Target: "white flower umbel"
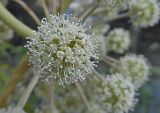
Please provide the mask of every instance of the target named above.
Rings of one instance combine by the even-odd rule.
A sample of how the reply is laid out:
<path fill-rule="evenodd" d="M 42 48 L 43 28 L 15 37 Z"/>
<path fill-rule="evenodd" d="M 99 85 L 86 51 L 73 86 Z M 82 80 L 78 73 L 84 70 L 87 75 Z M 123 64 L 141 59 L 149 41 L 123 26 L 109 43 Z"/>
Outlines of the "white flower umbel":
<path fill-rule="evenodd" d="M 76 18 L 69 15 L 64 14 L 62 15 L 50 15 L 48 21 L 45 18 L 43 19 L 40 27 L 38 27 L 38 31 L 34 31 L 35 37 L 28 37 L 29 41 L 28 41 L 26 46 L 29 50 L 30 62 L 34 67 L 35 70 L 39 70 L 40 74 L 40 77 L 46 80 L 53 79 L 58 81 L 60 85 L 69 84 L 70 84 L 77 81 L 78 80 L 84 80 L 88 74 L 90 74 L 94 68 L 96 61 L 94 60 L 98 59 L 98 45 L 93 33 L 91 32 L 90 27 L 87 27 L 86 24 L 82 24 L 81 21 Z"/>
<path fill-rule="evenodd" d="M 130 80 L 129 80 L 125 78 L 120 74 L 117 74 L 113 75 L 108 75 L 107 77 L 102 84 L 101 88 L 99 88 L 98 92 L 99 92 L 97 96 L 99 98 L 97 98 L 102 107 L 104 107 L 106 109 L 106 113 L 128 113 L 129 110 L 133 110 L 134 107 L 137 101 L 137 99 L 135 99 L 135 92 L 134 87 Z"/>
<path fill-rule="evenodd" d="M 160 11 L 159 2 L 158 4 L 157 0 L 134 0 L 136 1 L 132 2 L 130 9 L 131 14 L 133 15 L 132 22 L 135 26 L 142 27 L 147 27 L 155 25 L 157 23 L 158 23 L 160 16 Z"/>
<path fill-rule="evenodd" d="M 13 36 L 13 30 L 10 28 L 5 24 L 1 21 L 0 22 L 0 42 L 4 42 L 3 41 L 11 39 Z"/>
<path fill-rule="evenodd" d="M 126 56 L 121 58 L 120 61 L 121 66 L 119 66 L 119 70 L 123 75 L 126 78 L 130 78 L 132 81 L 136 89 L 138 89 L 144 82 L 148 80 L 149 70 L 149 64 L 148 64 L 146 59 L 145 57 L 140 55 L 138 56 L 134 54 L 129 54 L 131 55 L 126 55 Z"/>
<path fill-rule="evenodd" d="M 27 113 L 21 108 L 17 107 L 13 107 L 9 106 L 11 107 L 5 108 L 0 109 L 0 113 Z"/>
<path fill-rule="evenodd" d="M 117 28 L 113 30 L 108 34 L 108 35 L 106 39 L 106 43 L 107 51 L 113 51 L 119 53 L 124 53 L 126 49 L 127 50 L 129 48 L 130 42 L 130 35 L 129 31 L 125 30 L 122 28 Z"/>

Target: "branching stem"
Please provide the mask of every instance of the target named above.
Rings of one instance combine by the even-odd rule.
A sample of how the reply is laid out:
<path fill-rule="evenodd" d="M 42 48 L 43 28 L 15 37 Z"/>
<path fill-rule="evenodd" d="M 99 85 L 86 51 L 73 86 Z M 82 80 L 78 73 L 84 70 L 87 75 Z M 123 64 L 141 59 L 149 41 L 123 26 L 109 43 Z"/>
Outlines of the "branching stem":
<path fill-rule="evenodd" d="M 14 30 L 20 35 L 24 37 L 31 36 L 33 36 L 34 35 L 32 31 L 32 29 L 31 29 L 27 26 L 25 25 L 16 18 L 3 6 L 1 2 L 0 3 L 0 20 L 2 21 L 9 26 Z"/>

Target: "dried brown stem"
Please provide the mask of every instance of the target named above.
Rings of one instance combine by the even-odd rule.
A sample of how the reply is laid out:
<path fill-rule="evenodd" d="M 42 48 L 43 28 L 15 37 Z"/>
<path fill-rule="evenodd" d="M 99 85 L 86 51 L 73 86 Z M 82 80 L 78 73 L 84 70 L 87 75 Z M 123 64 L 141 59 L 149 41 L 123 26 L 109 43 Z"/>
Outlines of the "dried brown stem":
<path fill-rule="evenodd" d="M 4 92 L 1 93 L 0 98 L 0 108 L 5 106 L 6 104 L 7 99 L 13 94 L 15 90 L 17 85 L 21 80 L 22 79 L 24 74 L 28 71 L 29 67 L 28 62 L 28 56 L 26 55 L 21 61 L 20 63 L 15 70 L 10 80 L 7 85 L 4 89 L 5 89 Z"/>

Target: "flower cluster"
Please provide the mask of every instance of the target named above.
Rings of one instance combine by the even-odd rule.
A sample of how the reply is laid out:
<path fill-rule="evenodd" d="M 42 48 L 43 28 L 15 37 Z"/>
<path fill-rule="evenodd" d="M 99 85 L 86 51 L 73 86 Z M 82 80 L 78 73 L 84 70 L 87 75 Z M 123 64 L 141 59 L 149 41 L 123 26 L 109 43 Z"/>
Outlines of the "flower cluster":
<path fill-rule="evenodd" d="M 136 1 L 132 3 L 130 7 L 130 11 L 133 16 L 132 21 L 135 26 L 144 27 L 152 26 L 156 24 L 157 23 L 158 23 L 160 16 L 160 11 L 159 2 L 158 4 L 157 0 L 134 0 Z"/>
<path fill-rule="evenodd" d="M 15 107 L 7 107 L 9 108 L 4 108 L 0 109 L 0 113 L 27 113 L 21 109 L 23 108 Z"/>
<path fill-rule="evenodd" d="M 119 53 L 124 53 L 124 51 L 128 49 L 130 44 L 130 35 L 129 31 L 125 30 L 121 28 L 117 28 L 113 30 L 108 34 L 106 41 L 107 51 L 111 51 L 109 50 Z"/>
<path fill-rule="evenodd" d="M 1 21 L 0 22 L 0 42 L 3 42 L 4 40 L 8 40 L 12 38 L 13 36 L 13 30 Z"/>
<path fill-rule="evenodd" d="M 126 78 L 130 78 L 132 81 L 136 89 L 138 89 L 147 79 L 148 81 L 149 70 L 149 66 L 146 59 L 142 56 L 140 55 L 138 56 L 134 54 L 129 54 L 131 55 L 126 55 L 126 56 L 121 58 L 120 61 L 121 66 L 119 66 L 119 70 L 123 75 Z"/>
<path fill-rule="evenodd" d="M 34 31 L 35 37 L 28 37 L 28 39 L 30 39 L 27 43 L 26 47 L 28 48 L 29 52 L 30 59 L 30 63 L 33 64 L 35 70 L 38 70 L 40 74 L 40 77 L 47 80 L 51 78 L 56 79 L 59 83 L 61 85 L 65 84 L 70 84 L 77 81 L 78 80 L 84 80 L 87 75 L 91 73 L 94 68 L 96 61 L 94 60 L 98 59 L 98 46 L 99 46 L 95 38 L 93 33 L 90 31 L 90 27 L 87 27 L 86 24 L 82 24 L 81 21 L 76 18 L 70 15 L 62 14 L 64 15 L 60 15 L 56 16 L 50 15 L 48 21 L 44 18 L 41 25 L 38 29 L 38 31 Z"/>
<path fill-rule="evenodd" d="M 102 87 L 98 89 L 99 94 L 96 96 L 98 96 L 98 100 L 106 110 L 107 113 L 126 113 L 130 110 L 132 110 L 135 105 L 137 101 L 137 99 L 135 99 L 135 92 L 133 84 L 127 79 L 126 79 L 120 74 L 117 74 L 113 75 L 108 75 L 106 79 L 105 78 L 103 84 L 102 82 Z"/>

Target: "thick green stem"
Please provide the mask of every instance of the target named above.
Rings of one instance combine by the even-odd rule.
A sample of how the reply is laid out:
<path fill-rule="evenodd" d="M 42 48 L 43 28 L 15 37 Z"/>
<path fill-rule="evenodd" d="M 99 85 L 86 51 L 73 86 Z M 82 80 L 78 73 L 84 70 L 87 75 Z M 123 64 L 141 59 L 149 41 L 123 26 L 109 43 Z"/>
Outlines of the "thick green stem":
<path fill-rule="evenodd" d="M 1 2 L 0 3 L 0 20 L 2 21 L 9 26 L 20 35 L 24 37 L 31 36 L 33 36 L 34 35 L 31 28 L 30 28 L 21 22 L 17 19 L 3 6 Z"/>

